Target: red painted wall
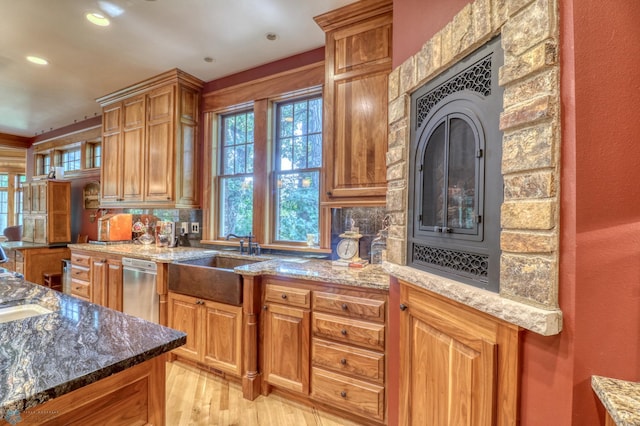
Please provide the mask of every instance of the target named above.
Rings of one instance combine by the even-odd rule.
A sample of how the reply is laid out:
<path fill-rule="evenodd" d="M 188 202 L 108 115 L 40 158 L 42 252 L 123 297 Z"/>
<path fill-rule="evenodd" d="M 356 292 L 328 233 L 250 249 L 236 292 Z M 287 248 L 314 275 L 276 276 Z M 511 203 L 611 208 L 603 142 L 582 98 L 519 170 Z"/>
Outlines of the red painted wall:
<path fill-rule="evenodd" d="M 575 276 L 575 340 L 573 425 L 594 425 L 599 423 L 593 420 L 599 405 L 588 384 L 592 373 L 640 382 L 640 122 L 639 117 L 640 83 L 640 3 L 636 0 L 620 0 L 614 5 L 596 0 L 572 0 L 573 16 L 562 14 L 563 19 L 573 21 L 575 74 L 570 78 L 575 81 L 575 139 L 568 141 L 575 146 L 576 263 Z"/>
<path fill-rule="evenodd" d="M 561 246 L 559 299 L 564 316 L 563 332 L 557 336 L 545 337 L 524 331 L 522 343 L 521 425 L 602 425 L 604 413 L 590 385 L 591 375 L 597 374 L 640 382 L 640 43 L 640 3 L 636 0 L 619 0 L 615 6 L 599 0 L 561 0 L 560 5 L 561 28 L 562 102 Z M 468 2 L 441 0 L 394 0 L 394 68 L 412 55 Z M 390 419 L 397 418 L 391 406 Z M 390 405 L 398 400 L 390 395 Z"/>

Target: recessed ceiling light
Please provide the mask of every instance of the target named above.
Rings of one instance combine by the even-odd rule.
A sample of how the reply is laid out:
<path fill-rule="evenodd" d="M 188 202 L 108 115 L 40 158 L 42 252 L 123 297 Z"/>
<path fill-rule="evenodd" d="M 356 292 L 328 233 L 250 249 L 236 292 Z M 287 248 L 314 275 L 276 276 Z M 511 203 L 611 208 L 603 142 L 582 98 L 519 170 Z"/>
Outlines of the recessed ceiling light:
<path fill-rule="evenodd" d="M 275 41 L 277 38 L 278 37 L 277 34 L 273 33 L 267 33 L 265 36 L 267 40 L 271 41 Z"/>
<path fill-rule="evenodd" d="M 47 65 L 48 63 L 49 62 L 45 59 L 37 56 L 27 56 L 26 59 L 31 62 L 35 64 L 42 65 Z"/>
<path fill-rule="evenodd" d="M 90 22 L 98 26 L 108 26 L 110 23 L 109 19 L 105 17 L 105 16 L 99 13 L 95 12 L 91 12 L 86 14 L 86 19 Z"/>
<path fill-rule="evenodd" d="M 215 59 L 211 57 L 205 57 L 203 60 L 208 63 L 211 63 L 215 61 Z"/>

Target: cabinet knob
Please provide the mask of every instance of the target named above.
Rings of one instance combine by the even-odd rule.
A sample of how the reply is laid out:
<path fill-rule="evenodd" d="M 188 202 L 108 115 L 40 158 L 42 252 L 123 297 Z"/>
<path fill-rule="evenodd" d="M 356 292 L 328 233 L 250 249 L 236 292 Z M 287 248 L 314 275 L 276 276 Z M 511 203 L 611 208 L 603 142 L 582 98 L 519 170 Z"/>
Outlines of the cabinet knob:
<path fill-rule="evenodd" d="M 287 299 L 287 296 L 284 292 L 281 296 L 282 299 Z"/>
<path fill-rule="evenodd" d="M 327 196 L 331 197 L 332 196 L 332 192 L 331 191 L 327 191 L 326 194 Z"/>
<path fill-rule="evenodd" d="M 347 392 L 345 391 L 341 391 L 340 394 L 341 397 L 346 398 L 347 396 Z"/>
<path fill-rule="evenodd" d="M 342 329 L 341 332 L 342 335 L 345 336 L 347 335 L 347 331 L 346 329 Z"/>
<path fill-rule="evenodd" d="M 343 303 L 341 307 L 344 311 L 348 310 L 348 305 L 345 303 Z"/>
<path fill-rule="evenodd" d="M 405 311 L 408 307 L 408 306 L 404 304 L 400 304 L 400 309 L 401 311 Z"/>
<path fill-rule="evenodd" d="M 268 310 L 268 305 L 264 305 L 262 309 L 265 311 Z"/>
<path fill-rule="evenodd" d="M 342 365 L 346 365 L 347 364 L 347 360 L 344 358 L 343 357 L 340 361 L 341 366 Z"/>

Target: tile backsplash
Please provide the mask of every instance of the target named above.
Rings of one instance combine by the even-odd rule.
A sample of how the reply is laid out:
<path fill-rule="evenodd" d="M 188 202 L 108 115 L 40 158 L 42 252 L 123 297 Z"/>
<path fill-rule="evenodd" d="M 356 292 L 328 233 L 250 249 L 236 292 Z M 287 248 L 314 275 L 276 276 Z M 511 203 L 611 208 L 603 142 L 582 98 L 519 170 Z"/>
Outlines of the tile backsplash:
<path fill-rule="evenodd" d="M 386 207 L 344 207 L 342 208 L 333 208 L 331 215 L 332 216 L 331 237 L 332 259 L 338 258 L 335 254 L 335 247 L 339 240 L 339 234 L 351 229 L 352 226 L 358 227 L 362 238 L 359 240 L 360 244 L 360 257 L 369 260 L 369 254 L 372 241 L 383 227 L 383 221 L 386 214 Z"/>

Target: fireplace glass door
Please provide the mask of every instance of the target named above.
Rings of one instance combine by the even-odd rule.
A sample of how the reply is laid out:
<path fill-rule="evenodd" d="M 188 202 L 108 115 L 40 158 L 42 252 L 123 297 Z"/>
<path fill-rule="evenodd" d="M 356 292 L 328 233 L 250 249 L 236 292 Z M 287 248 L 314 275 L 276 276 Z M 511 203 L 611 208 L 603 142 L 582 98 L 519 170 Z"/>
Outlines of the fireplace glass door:
<path fill-rule="evenodd" d="M 478 235 L 478 221 L 482 216 L 478 214 L 479 172 L 482 168 L 482 152 L 478 130 L 470 118 L 462 114 L 450 114 L 443 117 L 425 139 L 424 148 L 422 186 L 422 209 L 420 227 L 426 231 L 474 235 Z"/>

